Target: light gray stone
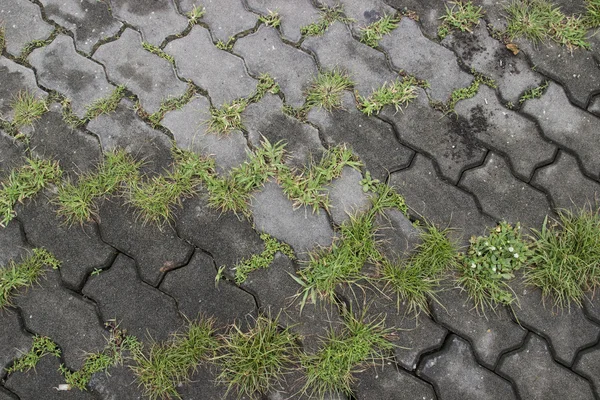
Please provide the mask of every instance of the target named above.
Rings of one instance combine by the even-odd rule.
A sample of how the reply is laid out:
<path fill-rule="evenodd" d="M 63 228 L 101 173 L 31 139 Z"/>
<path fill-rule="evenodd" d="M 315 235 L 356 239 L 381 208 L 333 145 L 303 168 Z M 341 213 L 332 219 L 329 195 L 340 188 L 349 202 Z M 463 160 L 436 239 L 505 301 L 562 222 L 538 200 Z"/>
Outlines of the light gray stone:
<path fill-rule="evenodd" d="M 248 4 L 252 10 L 262 15 L 268 15 L 270 11 L 277 12 L 281 18 L 281 30 L 284 38 L 293 42 L 298 42 L 301 38 L 301 28 L 312 23 L 317 21 L 319 17 L 319 13 L 310 0 L 285 1 L 271 0 L 247 0 Z"/>
<path fill-rule="evenodd" d="M 362 179 L 362 174 L 358 171 L 350 167 L 344 167 L 341 176 L 335 179 L 326 187 L 328 191 L 328 195 L 331 205 L 329 211 L 334 223 L 340 225 L 344 222 L 349 220 L 350 217 L 367 211 L 371 205 L 371 199 L 364 191 L 360 183 Z"/>
<path fill-rule="evenodd" d="M 10 0 L 0 3 L 0 20 L 5 30 L 5 44 L 7 52 L 14 56 L 18 56 L 24 48 L 26 44 L 35 40 L 46 40 L 53 30 L 52 26 L 43 21 L 39 7 L 31 2 L 26 0 Z"/>
<path fill-rule="evenodd" d="M 187 13 L 191 12 L 195 6 L 202 7 L 206 13 L 202 16 L 201 21 L 207 24 L 214 39 L 220 40 L 226 42 L 232 37 L 239 33 L 252 29 L 257 24 L 258 16 L 246 10 L 241 0 L 205 0 L 200 2 L 196 0 L 179 0 L 179 5 L 182 12 Z"/>

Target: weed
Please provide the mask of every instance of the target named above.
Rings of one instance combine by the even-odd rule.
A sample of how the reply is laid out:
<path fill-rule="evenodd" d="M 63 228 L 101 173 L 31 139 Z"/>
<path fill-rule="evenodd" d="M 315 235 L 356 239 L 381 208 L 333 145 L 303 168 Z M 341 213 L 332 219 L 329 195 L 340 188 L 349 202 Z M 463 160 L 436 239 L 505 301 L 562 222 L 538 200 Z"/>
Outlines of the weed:
<path fill-rule="evenodd" d="M 363 191 L 365 187 L 375 195 L 372 199 L 373 206 L 370 213 L 374 214 L 389 208 L 393 208 L 401 211 L 404 215 L 408 215 L 408 208 L 403 197 L 394 190 L 394 188 L 377 180 L 373 180 L 363 183 Z M 367 177 L 370 177 L 370 173 L 367 172 Z"/>
<path fill-rule="evenodd" d="M 478 92 L 479 88 L 482 84 L 494 89 L 498 87 L 492 79 L 487 77 L 482 74 L 472 70 L 472 74 L 474 75 L 474 79 L 468 87 L 462 88 L 457 89 L 452 92 L 448 101 L 446 105 L 442 106 L 443 112 L 453 112 L 456 105 L 459 101 L 468 99 L 474 97 Z"/>
<path fill-rule="evenodd" d="M 62 116 L 64 121 L 68 125 L 74 129 L 80 127 L 86 123 L 86 119 L 81 119 L 73 112 L 70 100 L 61 96 Z"/>
<path fill-rule="evenodd" d="M 35 335 L 33 338 L 33 342 L 30 351 L 16 360 L 11 367 L 5 370 L 9 374 L 16 372 L 27 372 L 36 367 L 41 358 L 47 355 L 51 355 L 59 358 L 61 353 L 57 345 L 48 337 Z"/>
<path fill-rule="evenodd" d="M 393 16 L 388 15 L 384 15 L 383 17 L 369 25 L 364 27 L 360 28 L 361 35 L 360 36 L 360 41 L 371 47 L 376 48 L 384 35 L 388 34 L 392 31 L 398 27 L 398 23 L 400 22 L 400 18 Z"/>
<path fill-rule="evenodd" d="M 533 88 L 529 89 L 520 97 L 519 102 L 521 104 L 528 100 L 532 99 L 536 99 L 541 97 L 545 91 L 546 88 L 548 87 L 549 83 L 548 81 L 544 81 L 540 86 Z"/>
<path fill-rule="evenodd" d="M 88 106 L 86 107 L 86 111 L 84 119 L 87 121 L 89 121 L 103 114 L 108 114 L 116 110 L 121 99 L 125 96 L 125 92 L 126 88 L 124 85 L 119 85 L 108 97 L 97 100 Z"/>
<path fill-rule="evenodd" d="M 4 49 L 6 43 L 5 38 L 5 29 L 3 24 L 1 22 L 0 25 L 0 55 Z"/>
<path fill-rule="evenodd" d="M 191 11 L 186 14 L 188 18 L 189 22 L 190 25 L 194 25 L 198 23 L 205 13 L 205 9 L 201 6 L 199 7 L 195 5 L 194 5 Z"/>
<path fill-rule="evenodd" d="M 249 273 L 259 269 L 267 268 L 272 263 L 277 252 L 281 252 L 293 260 L 296 258 L 290 246 L 277 240 L 266 233 L 260 235 L 261 240 L 263 240 L 265 249 L 262 253 L 253 255 L 249 258 L 238 262 L 234 268 L 235 270 L 235 281 L 238 285 L 243 283 L 247 278 Z"/>
<path fill-rule="evenodd" d="M 14 114 L 12 123 L 17 128 L 28 125 L 33 125 L 33 122 L 41 117 L 44 113 L 48 111 L 48 107 L 46 101 L 42 99 L 36 99 L 35 95 L 27 91 L 20 91 L 15 97 L 11 104 Z"/>
<path fill-rule="evenodd" d="M 230 37 L 227 42 L 222 42 L 224 41 L 220 40 L 214 45 L 218 48 L 222 50 L 228 51 L 232 50 L 233 47 L 236 39 L 234 37 Z"/>
<path fill-rule="evenodd" d="M 208 123 L 207 131 L 217 133 L 227 133 L 238 129 L 242 129 L 243 125 L 241 119 L 241 114 L 248 105 L 248 101 L 244 99 L 233 100 L 231 103 L 225 103 L 220 109 L 216 108 L 211 108 L 210 112 L 211 114 L 211 118 Z"/>
<path fill-rule="evenodd" d="M 279 27 L 281 23 L 281 19 L 280 15 L 276 12 L 270 11 L 270 9 L 267 15 L 262 15 L 259 17 L 259 21 L 263 23 L 267 26 L 270 27 L 277 28 Z"/>
<path fill-rule="evenodd" d="M 197 94 L 196 88 L 192 84 L 188 84 L 185 92 L 181 96 L 177 97 L 171 97 L 166 99 L 162 101 L 159 110 L 149 116 L 148 118 L 154 128 L 159 126 L 166 113 L 175 110 L 180 109 L 188 103 Z"/>
<path fill-rule="evenodd" d="M 280 87 L 273 77 L 266 73 L 260 75 L 256 90 L 254 94 L 249 98 L 249 102 L 256 102 L 263 98 L 266 93 L 277 94 L 281 91 Z"/>
<path fill-rule="evenodd" d="M 472 33 L 472 28 L 478 24 L 484 13 L 482 7 L 474 6 L 471 1 L 458 1 L 449 3 L 453 5 L 450 9 L 446 4 L 446 14 L 440 18 L 443 22 L 438 31 L 438 35 L 440 39 L 444 39 L 453 29 L 457 29 L 463 32 L 467 32 Z"/>
<path fill-rule="evenodd" d="M 282 112 L 286 115 L 304 122 L 306 121 L 307 115 L 309 108 L 305 106 L 299 107 L 296 108 L 288 104 L 284 104 L 282 108 Z"/>
<path fill-rule="evenodd" d="M 321 107 L 328 111 L 341 107 L 341 96 L 344 91 L 352 89 L 354 85 L 348 74 L 337 69 L 331 71 L 319 73 L 316 79 L 307 90 L 306 105 L 311 108 L 316 106 Z"/>
<path fill-rule="evenodd" d="M 142 46 L 145 50 L 162 58 L 168 61 L 172 64 L 176 63 L 175 62 L 174 58 L 159 47 L 151 44 L 147 42 L 142 42 Z"/>
<path fill-rule="evenodd" d="M 320 17 L 318 21 L 303 27 L 301 27 L 301 34 L 304 36 L 319 36 L 323 35 L 330 25 L 337 21 L 346 24 L 348 24 L 356 21 L 355 20 L 344 16 L 343 9 L 341 6 L 337 5 L 332 7 L 324 7 L 320 8 Z"/>
<path fill-rule="evenodd" d="M 600 28 L 600 0 L 586 0 L 586 12 L 583 17 L 584 23 L 589 29 Z M 0 42 L 1 44 L 1 37 Z"/>
<path fill-rule="evenodd" d="M 402 107 L 407 105 L 417 96 L 416 91 L 416 87 L 418 83 L 414 77 L 405 77 L 402 81 L 398 80 L 391 83 L 387 83 L 375 91 L 368 97 L 358 96 L 358 106 L 361 111 L 367 115 L 377 114 L 387 105 L 393 105 L 397 111 Z"/>

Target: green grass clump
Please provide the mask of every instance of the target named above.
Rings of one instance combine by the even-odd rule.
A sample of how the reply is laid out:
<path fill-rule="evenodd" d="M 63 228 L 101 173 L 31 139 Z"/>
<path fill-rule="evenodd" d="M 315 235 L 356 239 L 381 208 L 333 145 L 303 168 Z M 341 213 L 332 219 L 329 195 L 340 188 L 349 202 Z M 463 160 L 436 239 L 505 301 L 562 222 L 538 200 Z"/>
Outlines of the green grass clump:
<path fill-rule="evenodd" d="M 342 6 L 337 5 L 333 7 L 320 7 L 320 17 L 318 21 L 310 24 L 301 28 L 301 34 L 304 36 L 319 36 L 323 35 L 330 25 L 337 21 L 346 24 L 348 24 L 356 21 L 351 18 L 345 17 Z"/>
<path fill-rule="evenodd" d="M 462 100 L 465 100 L 473 97 L 477 94 L 479 89 L 482 84 L 494 89 L 498 87 L 492 79 L 485 76 L 473 70 L 471 71 L 475 78 L 472 82 L 468 87 L 462 88 L 457 89 L 452 92 L 448 101 L 446 105 L 442 106 L 442 109 L 446 112 L 453 112 L 457 103 Z"/>
<path fill-rule="evenodd" d="M 147 42 L 142 42 L 142 46 L 145 50 L 162 58 L 174 65 L 175 61 L 173 57 L 165 52 L 159 47 L 151 44 Z"/>
<path fill-rule="evenodd" d="M 214 335 L 214 322 L 211 318 L 202 320 L 190 322 L 185 332 L 173 335 L 171 339 L 163 343 L 154 343 L 147 352 L 140 346 L 133 354 L 134 363 L 131 367 L 139 383 L 143 388 L 144 394 L 151 399 L 164 399 L 181 398 L 177 391 L 177 387 L 181 384 L 189 382 L 191 374 L 195 371 L 200 362 L 212 358 L 218 346 L 218 342 Z"/>
<path fill-rule="evenodd" d="M 366 174 L 366 178 L 362 180 L 363 186 L 363 190 L 369 191 L 375 195 L 372 198 L 372 205 L 371 213 L 375 214 L 381 212 L 386 209 L 391 208 L 397 209 L 407 216 L 408 214 L 408 208 L 403 197 L 394 190 L 393 187 L 375 180 L 370 180 L 370 174 L 367 170 Z"/>
<path fill-rule="evenodd" d="M 281 24 L 281 17 L 278 13 L 273 11 L 268 11 L 270 12 L 266 15 L 262 15 L 259 17 L 259 21 L 265 24 L 265 25 L 269 27 L 278 28 Z"/>
<path fill-rule="evenodd" d="M 211 113 L 211 117 L 208 123 L 207 131 L 217 133 L 228 133 L 234 130 L 239 130 L 243 128 L 241 117 L 241 114 L 248 105 L 248 101 L 245 99 L 238 99 L 228 103 L 223 104 L 221 108 L 211 108 L 210 113 Z"/>
<path fill-rule="evenodd" d="M 361 35 L 360 36 L 360 41 L 371 47 L 376 48 L 384 35 L 388 34 L 392 31 L 398 27 L 398 23 L 400 22 L 400 18 L 393 16 L 389 15 L 385 15 L 380 19 L 367 26 L 360 28 Z"/>
<path fill-rule="evenodd" d="M 26 165 L 12 170 L 8 178 L 7 182 L 2 182 L 2 187 L 0 190 L 0 227 L 3 227 L 14 218 L 15 214 L 13 209 L 17 202 L 21 202 L 34 196 L 49 184 L 57 182 L 60 178 L 62 174 L 58 162 L 40 159 L 28 159 Z"/>
<path fill-rule="evenodd" d="M 125 96 L 125 92 L 126 88 L 124 85 L 119 85 L 108 97 L 98 100 L 86 107 L 86 112 L 84 118 L 87 122 L 103 114 L 108 114 L 116 110 L 121 99 Z"/>
<path fill-rule="evenodd" d="M 458 1 L 449 3 L 453 5 L 449 9 L 446 4 L 446 14 L 440 18 L 443 22 L 438 31 L 438 35 L 440 39 L 444 39 L 452 30 L 458 30 L 471 33 L 474 26 L 478 25 L 480 20 L 484 14 L 482 7 L 474 6 L 471 1 Z"/>
<path fill-rule="evenodd" d="M 205 14 L 205 10 L 203 6 L 197 7 L 199 6 L 194 5 L 191 11 L 186 14 L 188 18 L 189 22 L 190 25 L 194 25 L 197 24 L 204 15 Z"/>
<path fill-rule="evenodd" d="M 586 0 L 586 12 L 583 17 L 584 22 L 587 27 L 591 29 L 598 28 L 600 27 L 600 0 Z"/>
<path fill-rule="evenodd" d="M 520 97 L 519 102 L 521 104 L 528 100 L 540 98 L 542 96 L 549 84 L 549 81 L 545 80 L 540 86 L 533 88 L 529 89 Z"/>
<path fill-rule="evenodd" d="M 280 92 L 280 88 L 278 84 L 273 77 L 266 73 L 260 75 L 256 90 L 254 94 L 250 97 L 249 102 L 256 102 L 263 98 L 266 93 L 276 94 Z"/>
<path fill-rule="evenodd" d="M 545 220 L 541 231 L 535 231 L 535 241 L 533 245 L 533 254 L 529 261 L 530 267 L 526 270 L 525 279 L 527 283 L 540 288 L 544 297 L 552 297 L 556 306 L 568 307 L 572 301 L 581 307 L 586 291 L 594 291 L 600 283 L 600 209 L 593 210 L 584 208 L 575 213 L 568 211 L 560 211 L 558 220 Z"/>
<path fill-rule="evenodd" d="M 429 313 L 428 299 L 435 299 L 435 293 L 444 274 L 449 269 L 454 269 L 458 267 L 458 254 L 457 245 L 448 238 L 448 230 L 438 230 L 434 225 L 429 225 L 427 230 L 420 234 L 421 242 L 416 246 L 414 254 L 398 265 L 385 260 L 380 270 L 380 278 L 384 285 L 383 291 L 396 297 L 398 312 L 403 301 L 407 303 L 407 313 L 413 312 L 417 315 L 421 312 Z"/>
<path fill-rule="evenodd" d="M 238 262 L 235 266 L 235 282 L 239 285 L 246 281 L 249 274 L 254 271 L 260 269 L 268 268 L 273 261 L 276 253 L 281 252 L 293 260 L 296 258 L 290 246 L 277 240 L 266 233 L 264 233 L 259 236 L 264 243 L 265 249 L 262 253 L 253 255 L 249 258 Z"/>
<path fill-rule="evenodd" d="M 489 235 L 484 237 L 473 237 L 470 241 L 470 246 L 459 267 L 459 273 L 458 282 L 467 292 L 469 296 L 474 302 L 477 309 L 483 311 L 486 306 L 493 309 L 499 304 L 511 305 L 516 299 L 512 290 L 506 282 L 513 278 L 515 272 L 525 265 L 532 256 L 532 252 L 526 242 L 522 239 L 519 224 L 514 226 L 502 221 L 496 228 L 492 229 Z"/>
<path fill-rule="evenodd" d="M 3 24 L 0 24 L 0 54 L 3 51 L 6 44 L 5 37 L 5 29 Z"/>
<path fill-rule="evenodd" d="M 339 333 L 331 329 L 327 338 L 323 341 L 321 349 L 316 353 L 303 355 L 301 363 L 306 375 L 306 380 L 302 392 L 312 398 L 322 399 L 331 394 L 340 393 L 348 396 L 352 396 L 352 388 L 355 382 L 353 374 L 357 373 L 378 362 L 382 364 L 389 356 L 395 346 L 385 338 L 391 334 L 391 330 L 385 328 L 385 319 L 381 318 L 370 321 L 365 321 L 364 317 L 358 318 L 347 311 L 344 325 Z"/>
<path fill-rule="evenodd" d="M 222 339 L 224 343 L 220 350 L 220 354 L 215 360 L 221 370 L 216 380 L 220 383 L 227 385 L 227 392 L 235 391 L 239 398 L 246 396 L 252 399 L 259 399 L 261 395 L 265 395 L 284 381 L 286 372 L 291 371 L 291 367 L 299 352 L 298 339 L 288 328 L 280 328 L 276 320 L 272 320 L 264 316 L 259 316 L 252 327 L 248 330 L 243 330 L 235 324 Z"/>
<path fill-rule="evenodd" d="M 188 84 L 188 86 L 184 94 L 178 97 L 172 97 L 168 98 L 161 102 L 159 110 L 152 114 L 150 114 L 148 118 L 154 128 L 158 127 L 167 112 L 175 110 L 180 109 L 188 103 L 196 94 L 196 88 L 192 84 Z"/>
<path fill-rule="evenodd" d="M 215 45 L 217 48 L 223 50 L 228 51 L 232 50 L 236 40 L 235 37 L 230 37 L 227 42 L 223 42 L 222 40 L 219 40 Z"/>
<path fill-rule="evenodd" d="M 11 367 L 6 369 L 7 375 L 16 372 L 27 372 L 36 367 L 41 358 L 47 355 L 51 355 L 56 357 L 60 357 L 61 352 L 57 345 L 48 337 L 35 335 L 33 339 L 33 343 L 30 351 L 16 360 Z"/>
<path fill-rule="evenodd" d="M 375 91 L 368 97 L 358 96 L 358 106 L 361 111 L 367 115 L 377 114 L 387 105 L 393 105 L 397 111 L 408 104 L 417 97 L 416 90 L 418 83 L 414 77 L 405 77 L 402 81 L 398 80 L 391 83 L 387 83 Z"/>
<path fill-rule="evenodd" d="M 20 91 L 11 103 L 11 107 L 14 113 L 12 122 L 13 126 L 17 128 L 28 125 L 33 125 L 34 121 L 40 118 L 44 113 L 48 111 L 48 107 L 46 101 L 42 99 L 37 99 L 34 94 L 27 91 Z"/>
<path fill-rule="evenodd" d="M 316 107 L 321 107 L 328 111 L 341 107 L 341 95 L 346 90 L 352 90 L 354 83 L 347 74 L 338 69 L 334 70 L 320 73 L 316 79 L 311 85 L 307 91 L 306 104 L 309 108 Z"/>

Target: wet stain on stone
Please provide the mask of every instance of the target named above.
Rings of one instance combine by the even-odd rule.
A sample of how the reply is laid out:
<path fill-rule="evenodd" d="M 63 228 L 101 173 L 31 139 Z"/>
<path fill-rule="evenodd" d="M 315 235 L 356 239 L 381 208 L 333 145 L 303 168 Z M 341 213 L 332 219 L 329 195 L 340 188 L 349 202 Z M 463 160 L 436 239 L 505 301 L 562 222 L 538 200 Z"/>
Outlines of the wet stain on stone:
<path fill-rule="evenodd" d="M 116 67 L 117 71 L 123 76 L 136 82 L 144 91 L 148 92 L 152 91 L 153 86 L 153 82 L 152 75 L 139 73 L 135 65 L 129 64 L 124 64 Z"/>
<path fill-rule="evenodd" d="M 130 12 L 139 16 L 146 16 L 158 11 L 162 11 L 169 10 L 168 0 L 118 0 L 112 2 L 114 7 L 120 9 L 125 9 Z"/>
<path fill-rule="evenodd" d="M 381 13 L 376 10 L 368 10 L 363 13 L 364 18 L 366 19 L 369 24 L 373 23 L 379 20 L 383 17 Z"/>
<path fill-rule="evenodd" d="M 74 3 L 79 5 L 79 16 L 74 15 L 60 10 L 58 6 L 54 4 L 49 4 L 43 8 L 49 18 L 58 17 L 71 24 L 76 25 L 76 36 L 78 41 L 85 41 L 91 38 L 96 38 L 100 39 L 100 35 L 112 24 L 116 22 L 111 15 L 107 4 L 99 1 L 83 0 Z"/>
<path fill-rule="evenodd" d="M 56 48 L 46 54 L 46 58 L 45 58 L 43 68 L 51 77 L 51 79 L 55 80 L 66 86 L 72 93 L 83 93 L 88 85 L 96 79 L 95 74 L 86 71 L 70 68 L 64 61 L 63 52 L 58 52 Z"/>
<path fill-rule="evenodd" d="M 10 72 L 8 68 L 4 66 L 0 66 L 0 116 L 5 114 L 11 109 L 10 105 L 16 95 L 23 87 L 22 83 L 25 78 L 22 73 L 18 71 Z"/>
<path fill-rule="evenodd" d="M 473 61 L 473 57 L 477 54 L 485 51 L 485 47 L 481 45 L 473 34 L 466 32 L 461 32 L 459 31 L 452 34 L 454 35 L 456 44 L 461 50 L 460 54 L 462 59 L 467 63 L 471 63 Z"/>

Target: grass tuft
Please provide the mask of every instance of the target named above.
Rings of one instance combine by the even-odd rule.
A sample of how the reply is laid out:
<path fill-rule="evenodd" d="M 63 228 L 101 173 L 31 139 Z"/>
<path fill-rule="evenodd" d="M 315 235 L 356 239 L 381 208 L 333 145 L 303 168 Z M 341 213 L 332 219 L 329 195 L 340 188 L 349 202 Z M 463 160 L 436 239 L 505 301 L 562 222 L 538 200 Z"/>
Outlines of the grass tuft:
<path fill-rule="evenodd" d="M 228 133 L 234 130 L 239 130 L 243 128 L 241 117 L 241 113 L 244 111 L 248 104 L 247 99 L 238 99 L 228 103 L 223 104 L 221 108 L 211 108 L 210 113 L 211 113 L 211 117 L 208 123 L 207 131 L 217 133 Z"/>
<path fill-rule="evenodd" d="M 471 1 L 458 1 L 449 3 L 453 5 L 449 9 L 446 4 L 446 14 L 440 18 L 443 22 L 438 31 L 438 38 L 443 39 L 453 30 L 459 30 L 462 32 L 467 32 L 472 33 L 472 28 L 477 25 L 484 14 L 482 7 L 474 6 Z"/>
<path fill-rule="evenodd" d="M 316 79 L 311 85 L 307 91 L 306 104 L 309 108 L 316 107 L 321 107 L 328 111 L 341 107 L 341 95 L 346 90 L 351 90 L 355 84 L 350 78 L 348 74 L 338 69 L 334 70 L 320 73 Z"/>
<path fill-rule="evenodd" d="M 371 47 L 376 48 L 384 35 L 388 34 L 398 27 L 398 23 L 400 22 L 400 18 L 394 16 L 388 15 L 384 15 L 383 17 L 369 25 L 364 27 L 360 28 L 360 41 Z"/>
<path fill-rule="evenodd" d="M 377 114 L 387 105 L 393 105 L 397 111 L 408 104 L 417 97 L 416 90 L 418 83 L 416 79 L 412 77 L 405 77 L 402 81 L 398 80 L 389 84 L 387 83 L 375 91 L 368 97 L 358 96 L 358 108 L 364 113 L 369 116 Z"/>
<path fill-rule="evenodd" d="M 260 235 L 261 240 L 263 240 L 265 248 L 262 253 L 253 255 L 249 258 L 238 262 L 235 266 L 235 282 L 239 285 L 246 281 L 248 274 L 259 269 L 268 268 L 271 263 L 272 263 L 277 252 L 281 252 L 292 260 L 296 259 L 294 253 L 291 247 L 287 244 L 280 242 L 271 236 L 265 233 Z"/>
<path fill-rule="evenodd" d="M 227 42 L 223 42 L 222 40 L 219 40 L 215 45 L 217 48 L 223 50 L 228 51 L 232 50 L 236 40 L 235 37 L 230 37 Z"/>
<path fill-rule="evenodd" d="M 448 101 L 446 105 L 441 106 L 442 110 L 447 113 L 449 112 L 453 112 L 457 103 L 462 100 L 465 100 L 473 97 L 477 94 L 479 89 L 482 84 L 494 89 L 498 87 L 493 80 L 474 70 L 470 71 L 474 75 L 474 79 L 468 87 L 462 88 L 457 89 L 452 92 Z"/>
<path fill-rule="evenodd" d="M 520 97 L 519 102 L 521 104 L 528 100 L 540 98 L 544 93 L 549 84 L 549 81 L 545 80 L 540 86 L 536 87 L 526 90 L 524 94 Z"/>
<path fill-rule="evenodd" d="M 101 99 L 97 100 L 88 106 L 86 108 L 86 112 L 83 120 L 89 121 L 103 114 L 108 114 L 116 110 L 121 99 L 125 96 L 125 92 L 126 88 L 124 85 L 119 85 L 108 97 Z"/>
<path fill-rule="evenodd" d="M 0 55 L 2 52 L 6 44 L 5 37 L 5 29 L 3 24 L 1 22 L 0 24 Z"/>
<path fill-rule="evenodd" d="M 48 337 L 35 335 L 33 338 L 33 342 L 30 351 L 16 360 L 11 367 L 6 369 L 7 375 L 16 372 L 27 372 L 35 368 L 38 363 L 44 356 L 49 355 L 60 357 L 61 352 L 57 345 Z"/>
<path fill-rule="evenodd" d="M 273 77 L 266 73 L 260 75 L 256 90 L 254 94 L 250 97 L 249 102 L 256 102 L 262 99 L 266 93 L 277 94 L 281 91 L 280 87 Z"/>
<path fill-rule="evenodd" d="M 265 24 L 265 26 L 276 28 L 278 28 L 281 24 L 281 17 L 277 12 L 271 11 L 269 10 L 268 14 L 266 15 L 262 15 L 259 17 L 259 21 Z"/>
<path fill-rule="evenodd" d="M 149 116 L 148 118 L 152 126 L 155 128 L 159 126 L 166 113 L 172 111 L 180 109 L 193 99 L 197 92 L 196 89 L 192 84 L 188 84 L 185 92 L 181 96 L 177 97 L 170 97 L 162 101 L 159 110 Z"/>
<path fill-rule="evenodd" d="M 147 42 L 142 42 L 142 46 L 145 50 L 162 58 L 174 65 L 175 61 L 173 57 L 165 52 L 159 47 L 151 44 Z"/>
<path fill-rule="evenodd" d="M 205 13 L 205 11 L 204 7 L 194 5 L 191 11 L 186 14 L 188 18 L 189 22 L 190 25 L 194 25 L 198 23 Z"/>
<path fill-rule="evenodd" d="M 33 125 L 34 121 L 40 118 L 44 113 L 48 111 L 48 106 L 45 100 L 36 98 L 35 95 L 27 91 L 20 91 L 15 97 L 11 104 L 14 114 L 12 123 L 14 127 L 18 128 L 24 126 Z"/>
<path fill-rule="evenodd" d="M 590 29 L 600 28 L 600 0 L 586 0 L 586 12 L 583 17 L 583 21 L 586 26 Z"/>
<path fill-rule="evenodd" d="M 304 36 L 319 36 L 323 35 L 330 25 L 337 21 L 346 24 L 348 24 L 356 21 L 355 20 L 344 15 L 343 8 L 339 5 L 328 7 L 325 6 L 320 8 L 320 16 L 319 20 L 301 28 L 301 34 Z"/>

